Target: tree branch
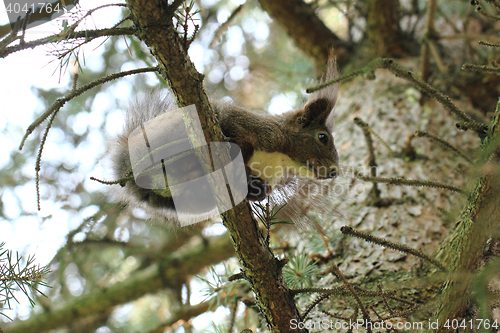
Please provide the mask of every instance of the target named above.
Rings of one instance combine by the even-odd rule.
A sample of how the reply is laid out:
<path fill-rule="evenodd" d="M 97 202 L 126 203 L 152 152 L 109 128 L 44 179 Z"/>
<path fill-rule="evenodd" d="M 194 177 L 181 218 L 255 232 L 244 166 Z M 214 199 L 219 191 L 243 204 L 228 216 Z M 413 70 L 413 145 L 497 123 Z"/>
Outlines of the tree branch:
<path fill-rule="evenodd" d="M 402 37 L 402 32 L 399 25 L 401 19 L 400 14 L 400 7 L 399 0 L 368 0 L 367 5 L 368 16 L 367 21 L 368 25 L 366 31 L 370 53 L 376 57 L 402 57 L 407 51 L 402 42 L 408 39 Z"/>
<path fill-rule="evenodd" d="M 136 69 L 124 72 L 115 73 L 99 79 L 92 82 L 79 89 L 71 91 L 68 95 L 63 98 L 57 99 L 49 108 L 49 109 L 40 116 L 28 127 L 20 145 L 19 148 L 21 151 L 27 138 L 34 130 L 37 127 L 46 119 L 50 116 L 58 112 L 63 105 L 67 102 L 76 97 L 80 95 L 86 91 L 104 83 L 118 78 L 130 75 L 135 74 L 147 72 L 158 71 L 158 68 L 151 68 L 146 68 Z"/>
<path fill-rule="evenodd" d="M 40 39 L 9 47 L 2 50 L 0 48 L 0 58 L 3 58 L 15 52 L 27 49 L 31 49 L 41 45 L 53 43 L 58 43 L 62 41 L 67 41 L 81 38 L 85 38 L 87 43 L 98 37 L 109 36 L 132 35 L 135 33 L 135 27 L 126 27 L 124 28 L 101 29 L 97 30 L 90 30 L 74 32 L 70 32 L 66 34 L 63 33 L 57 34 Z"/>
<path fill-rule="evenodd" d="M 200 244 L 181 253 L 169 256 L 158 263 L 145 269 L 122 281 L 97 292 L 93 292 L 76 298 L 62 308 L 47 313 L 31 316 L 29 320 L 8 324 L 4 326 L 5 331 L 11 333 L 41 333 L 70 324 L 80 318 L 97 314 L 115 306 L 133 301 L 149 293 L 154 293 L 166 288 L 175 288 L 190 276 L 199 273 L 207 266 L 216 264 L 234 255 L 230 241 L 226 235 L 212 238 L 205 243 Z"/>
<path fill-rule="evenodd" d="M 212 305 L 216 304 L 216 298 L 211 299 L 195 305 L 185 307 L 178 310 L 172 314 L 168 320 L 162 323 L 155 328 L 149 331 L 148 333 L 162 333 L 175 324 L 180 320 L 184 321 L 188 321 L 193 318 L 208 311 L 212 308 L 216 308 Z"/>
<path fill-rule="evenodd" d="M 436 34 L 435 31 L 434 24 L 437 7 L 437 0 L 430 0 L 427 5 L 427 19 L 425 27 L 425 38 L 422 47 L 421 55 L 422 67 L 422 77 L 423 81 L 428 82 L 430 75 L 430 54 L 431 52 L 430 45 L 434 39 Z"/>
<path fill-rule="evenodd" d="M 347 63 L 349 54 L 348 49 L 348 44 L 342 40 L 332 32 L 314 12 L 313 8 L 302 0 L 258 0 L 261 6 L 285 31 L 290 36 L 297 46 L 301 50 L 315 62 L 317 68 L 323 68 L 327 62 L 330 50 L 334 48 L 337 62 L 341 68 Z"/>

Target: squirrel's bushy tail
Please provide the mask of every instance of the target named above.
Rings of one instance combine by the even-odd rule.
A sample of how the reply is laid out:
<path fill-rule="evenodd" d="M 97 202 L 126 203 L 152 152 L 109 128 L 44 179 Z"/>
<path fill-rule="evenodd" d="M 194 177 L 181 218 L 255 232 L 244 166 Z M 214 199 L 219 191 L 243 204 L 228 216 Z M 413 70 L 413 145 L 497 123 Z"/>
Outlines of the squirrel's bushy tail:
<path fill-rule="evenodd" d="M 148 121 L 156 117 L 169 110 L 176 108 L 175 98 L 167 91 L 162 92 L 156 91 L 150 91 L 137 97 L 130 104 L 125 113 L 125 121 L 123 129 L 120 134 L 113 139 L 108 140 L 108 150 L 110 155 L 111 167 L 114 173 L 114 178 L 118 180 L 124 180 L 125 186 L 121 188 L 115 187 L 113 193 L 114 199 L 120 201 L 131 208 L 139 207 L 144 209 L 153 218 L 157 218 L 163 220 L 169 220 L 173 224 L 177 220 L 172 200 L 168 198 L 156 195 L 152 190 L 142 188 L 137 185 L 132 177 L 132 169 L 129 151 L 128 138 L 134 130 L 142 126 Z"/>

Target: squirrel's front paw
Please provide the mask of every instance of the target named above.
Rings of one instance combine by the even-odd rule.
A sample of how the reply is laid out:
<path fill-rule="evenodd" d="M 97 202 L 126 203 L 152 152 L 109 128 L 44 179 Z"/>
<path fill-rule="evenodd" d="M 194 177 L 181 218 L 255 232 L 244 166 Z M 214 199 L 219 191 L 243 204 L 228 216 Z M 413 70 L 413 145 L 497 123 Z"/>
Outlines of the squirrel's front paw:
<path fill-rule="evenodd" d="M 272 191 L 272 187 L 265 181 L 259 177 L 251 175 L 249 175 L 248 184 L 248 190 L 247 199 L 251 201 L 260 201 L 262 200 Z"/>

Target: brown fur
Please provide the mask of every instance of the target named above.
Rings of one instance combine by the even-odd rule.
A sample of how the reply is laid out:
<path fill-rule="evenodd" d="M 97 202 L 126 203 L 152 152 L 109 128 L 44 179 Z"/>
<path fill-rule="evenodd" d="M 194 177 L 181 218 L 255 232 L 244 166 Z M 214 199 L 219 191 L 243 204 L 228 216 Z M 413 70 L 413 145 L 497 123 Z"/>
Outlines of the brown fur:
<path fill-rule="evenodd" d="M 249 161 L 255 150 L 261 150 L 271 153 L 275 152 L 284 153 L 299 164 L 314 168 L 318 178 L 331 178 L 333 172 L 338 166 L 339 161 L 332 134 L 333 128 L 333 111 L 337 98 L 338 85 L 332 85 L 311 96 L 304 108 L 294 111 L 275 116 L 267 114 L 253 112 L 230 103 L 212 102 L 214 110 L 218 116 L 222 131 L 229 141 L 238 144 L 242 150 L 245 163 Z M 323 81 L 327 81 L 335 78 L 337 74 L 335 63 L 332 59 Z M 326 144 L 321 142 L 317 136 L 322 133 L 328 138 Z"/>

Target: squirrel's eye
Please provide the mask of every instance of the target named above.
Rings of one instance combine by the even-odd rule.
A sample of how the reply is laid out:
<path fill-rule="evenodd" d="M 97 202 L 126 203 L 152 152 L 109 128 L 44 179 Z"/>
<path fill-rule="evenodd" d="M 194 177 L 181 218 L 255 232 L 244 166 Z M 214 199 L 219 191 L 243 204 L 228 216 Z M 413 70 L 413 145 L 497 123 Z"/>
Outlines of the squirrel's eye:
<path fill-rule="evenodd" d="M 326 134 L 322 133 L 320 133 L 319 135 L 318 133 L 318 138 L 321 143 L 326 144 L 327 144 L 328 140 L 328 136 Z"/>

